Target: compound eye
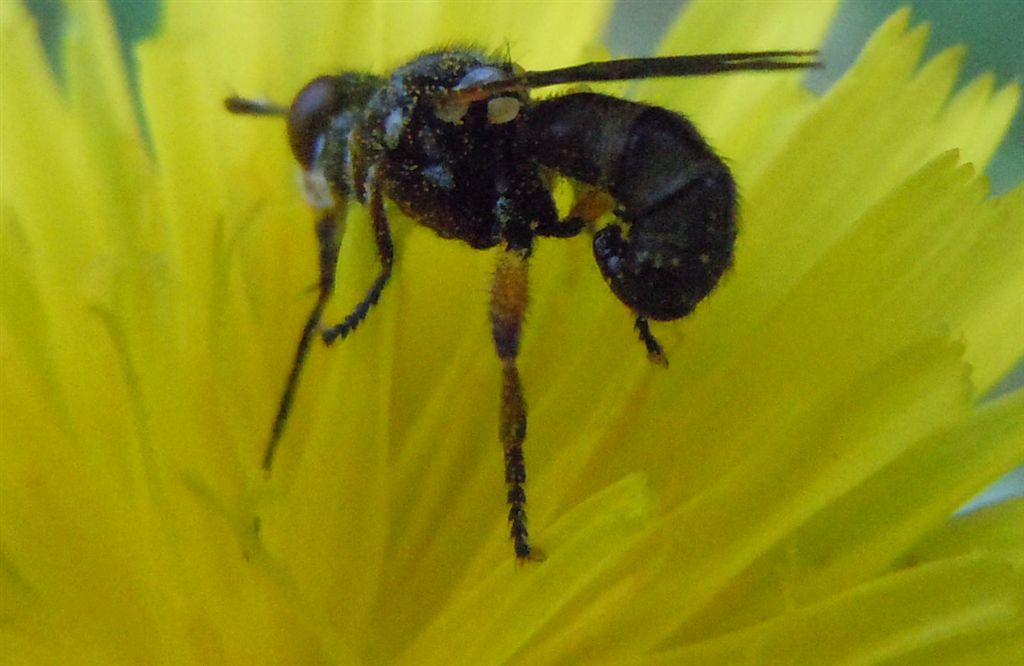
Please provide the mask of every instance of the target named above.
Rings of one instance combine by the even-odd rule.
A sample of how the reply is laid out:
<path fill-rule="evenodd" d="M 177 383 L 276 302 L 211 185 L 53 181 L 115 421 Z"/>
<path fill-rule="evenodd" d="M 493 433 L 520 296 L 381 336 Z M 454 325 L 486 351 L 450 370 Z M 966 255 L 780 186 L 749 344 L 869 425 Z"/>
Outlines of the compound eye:
<path fill-rule="evenodd" d="M 341 78 L 333 76 L 322 76 L 312 80 L 298 92 L 289 108 L 287 120 L 289 143 L 295 158 L 307 170 L 311 169 L 317 155 L 317 143 L 329 126 L 332 118 L 343 107 L 343 98 Z"/>

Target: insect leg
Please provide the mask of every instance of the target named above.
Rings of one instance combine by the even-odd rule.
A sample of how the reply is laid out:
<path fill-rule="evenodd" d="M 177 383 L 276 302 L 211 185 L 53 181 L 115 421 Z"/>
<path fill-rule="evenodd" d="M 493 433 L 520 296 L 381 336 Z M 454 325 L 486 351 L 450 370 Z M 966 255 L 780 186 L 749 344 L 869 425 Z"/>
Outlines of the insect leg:
<path fill-rule="evenodd" d="M 651 332 L 648 324 L 648 320 L 644 317 L 638 316 L 635 322 L 635 327 L 639 334 L 639 338 L 644 344 L 647 350 L 649 360 L 657 365 L 664 367 L 668 367 L 668 360 L 664 353 L 663 349 Z"/>
<path fill-rule="evenodd" d="M 596 233 L 596 224 L 601 217 L 615 209 L 616 201 L 605 191 L 597 187 L 578 190 L 576 198 L 567 217 L 556 225 L 538 226 L 537 234 L 547 236 L 570 237 L 580 233 L 585 227 L 591 234 Z M 647 318 L 637 315 L 635 322 L 635 327 L 639 334 L 640 341 L 644 343 L 650 361 L 663 367 L 668 367 L 668 361 L 660 344 L 653 335 L 650 330 Z"/>
<path fill-rule="evenodd" d="M 370 186 L 369 206 L 381 268 L 378 275 L 363 299 L 341 323 L 323 331 L 322 336 L 325 343 L 330 344 L 339 337 L 343 339 L 357 327 L 367 315 L 371 307 L 377 303 L 384 288 L 391 276 L 394 250 L 391 234 L 380 188 L 375 183 Z"/>
<path fill-rule="evenodd" d="M 324 309 L 335 287 L 336 268 L 342 232 L 344 227 L 345 204 L 343 203 L 325 212 L 316 224 L 316 231 L 319 244 L 319 255 L 320 275 L 317 300 L 304 325 L 282 396 L 279 402 L 269 441 L 264 452 L 262 466 L 266 473 L 270 471 L 276 450 L 291 408 L 302 369 L 308 354 L 313 335 L 317 329 Z"/>
<path fill-rule="evenodd" d="M 601 189 L 589 187 L 577 189 L 577 193 L 571 209 L 565 218 L 554 223 L 541 219 L 537 224 L 534 232 L 538 235 L 548 237 L 567 238 L 574 237 L 586 229 L 591 233 L 595 232 L 597 220 L 607 213 L 613 210 L 615 203 L 613 198 Z"/>
<path fill-rule="evenodd" d="M 578 217 L 570 215 L 564 219 L 552 224 L 539 224 L 536 228 L 535 232 L 540 236 L 560 238 L 569 238 L 577 236 L 582 232 L 586 225 L 585 221 Z"/>
<path fill-rule="evenodd" d="M 578 220 L 588 229 L 591 234 L 595 233 L 597 221 L 606 214 L 613 211 L 615 207 L 615 202 L 611 195 L 599 188 L 593 187 L 578 189 L 576 198 L 567 218 Z"/>
<path fill-rule="evenodd" d="M 529 543 L 527 527 L 525 490 L 526 472 L 522 446 L 526 436 L 527 418 L 525 401 L 516 363 L 521 327 L 528 299 L 528 250 L 509 247 L 499 259 L 495 273 L 491 292 L 490 315 L 493 337 L 502 368 L 501 405 L 499 435 L 504 448 L 505 472 L 509 510 L 508 519 L 516 556 L 521 560 L 536 559 Z"/>

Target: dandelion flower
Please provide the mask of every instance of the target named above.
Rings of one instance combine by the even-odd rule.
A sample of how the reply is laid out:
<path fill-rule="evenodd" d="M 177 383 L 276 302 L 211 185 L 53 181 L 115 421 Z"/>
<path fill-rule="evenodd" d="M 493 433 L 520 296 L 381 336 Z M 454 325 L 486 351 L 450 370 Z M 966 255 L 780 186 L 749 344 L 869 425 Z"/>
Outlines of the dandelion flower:
<path fill-rule="evenodd" d="M 881 26 L 854 67 L 823 97 L 805 91 L 799 72 L 644 82 L 628 94 L 687 113 L 733 167 L 743 198 L 735 268 L 690 318 L 657 327 L 673 366 L 653 368 L 634 339 L 629 315 L 602 283 L 586 237 L 537 244 L 521 363 L 531 421 L 527 448 L 532 532 L 549 559 L 516 567 L 507 538 L 497 421 L 499 376 L 486 321 L 486 291 L 495 255 L 441 239 L 395 212 L 396 274 L 371 318 L 340 347 L 313 350 L 271 479 L 263 478 L 259 458 L 317 272 L 311 214 L 299 196 L 280 121 L 230 117 L 220 101 L 233 93 L 286 100 L 314 75 L 344 69 L 384 72 L 422 48 L 468 41 L 509 51 L 526 68 L 542 69 L 593 59 L 606 4 L 304 3 L 300 11 L 285 3 L 167 3 L 160 32 L 136 48 L 141 119 L 136 116 L 110 19 L 100 3 L 68 3 L 61 84 L 50 73 L 31 18 L 19 2 L 3 2 L 0 341 L 0 652 L 7 663 L 793 663 L 1013 663 L 1024 650 L 1024 504 L 1019 499 L 951 520 L 962 502 L 1024 459 L 1024 393 L 979 400 L 1022 354 L 1024 311 L 1024 187 L 990 198 L 982 172 L 1016 110 L 1020 90 L 984 76 L 953 91 L 963 49 L 952 48 L 920 64 L 927 31 L 900 11 Z M 827 30 L 833 3 L 698 2 L 669 30 L 662 53 L 815 48 Z M 357 301 L 376 268 L 365 211 L 352 207 L 329 321 Z"/>

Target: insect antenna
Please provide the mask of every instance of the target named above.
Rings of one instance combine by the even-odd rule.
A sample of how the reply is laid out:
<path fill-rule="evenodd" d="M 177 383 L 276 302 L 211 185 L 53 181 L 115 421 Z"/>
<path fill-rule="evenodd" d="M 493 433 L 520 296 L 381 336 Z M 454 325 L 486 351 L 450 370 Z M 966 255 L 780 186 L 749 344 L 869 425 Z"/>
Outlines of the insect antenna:
<path fill-rule="evenodd" d="M 224 99 L 224 105 L 227 111 L 234 114 L 242 115 L 265 116 L 285 116 L 288 112 L 287 108 L 267 100 L 243 98 L 243 97 L 232 95 Z"/>

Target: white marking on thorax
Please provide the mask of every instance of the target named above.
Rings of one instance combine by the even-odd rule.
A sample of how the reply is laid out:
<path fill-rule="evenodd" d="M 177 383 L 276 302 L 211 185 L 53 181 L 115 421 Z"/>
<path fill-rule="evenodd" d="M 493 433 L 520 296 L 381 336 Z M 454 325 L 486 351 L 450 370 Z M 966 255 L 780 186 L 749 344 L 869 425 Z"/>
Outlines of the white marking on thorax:
<path fill-rule="evenodd" d="M 301 176 L 301 185 L 306 199 L 310 206 L 319 210 L 332 209 L 335 205 L 335 198 L 331 187 L 321 166 L 308 170 L 303 170 Z"/>

